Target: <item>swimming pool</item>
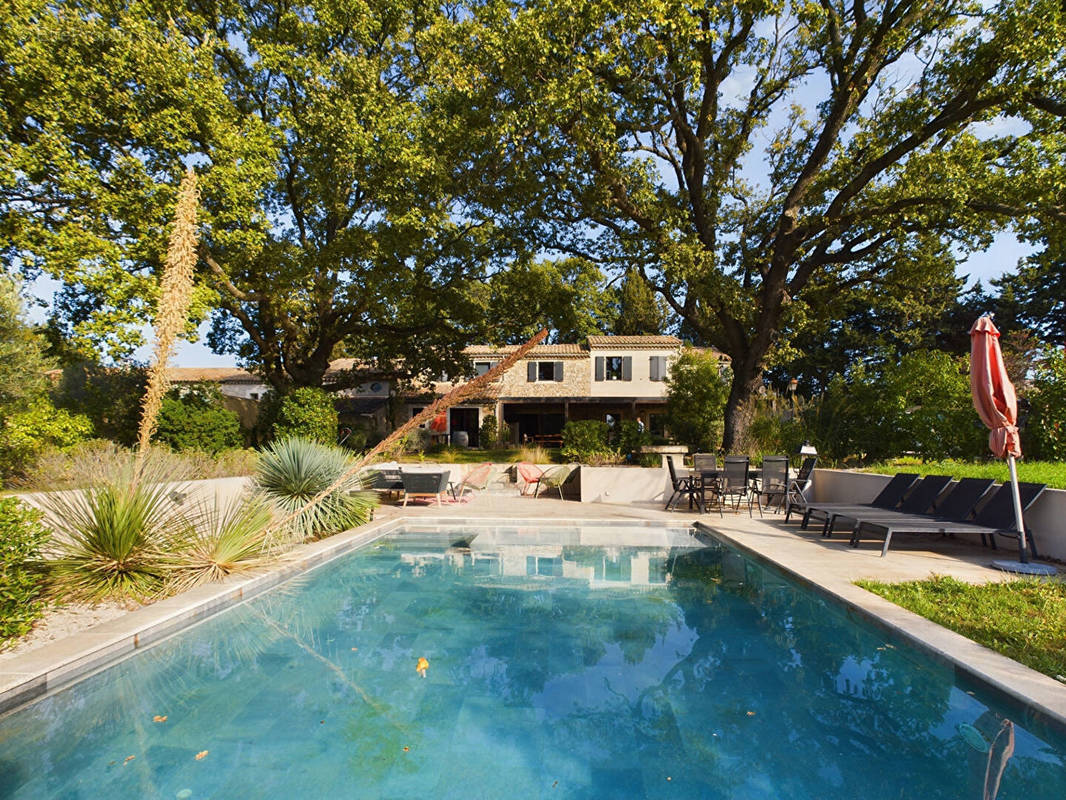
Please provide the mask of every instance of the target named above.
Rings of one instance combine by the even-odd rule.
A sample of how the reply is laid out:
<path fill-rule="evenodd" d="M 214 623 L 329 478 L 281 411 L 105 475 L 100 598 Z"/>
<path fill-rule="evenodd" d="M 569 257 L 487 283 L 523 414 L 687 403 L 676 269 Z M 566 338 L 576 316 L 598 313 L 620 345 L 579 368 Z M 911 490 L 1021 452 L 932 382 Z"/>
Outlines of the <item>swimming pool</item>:
<path fill-rule="evenodd" d="M 358 798 L 979 798 L 1003 768 L 998 798 L 1066 798 L 1066 741 L 1055 732 L 1031 729 L 979 691 L 955 684 L 953 671 L 896 642 L 736 551 L 681 529 L 590 525 L 581 527 L 408 527 L 188 630 L 0 720 L 0 797 Z"/>

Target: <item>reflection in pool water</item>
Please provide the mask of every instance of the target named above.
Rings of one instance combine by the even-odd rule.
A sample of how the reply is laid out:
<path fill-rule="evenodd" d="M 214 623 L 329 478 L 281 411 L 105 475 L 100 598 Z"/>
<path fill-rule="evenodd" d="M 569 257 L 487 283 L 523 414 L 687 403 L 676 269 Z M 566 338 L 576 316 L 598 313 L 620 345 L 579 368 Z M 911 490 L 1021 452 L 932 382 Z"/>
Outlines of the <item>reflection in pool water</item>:
<path fill-rule="evenodd" d="M 953 683 L 953 672 L 910 651 L 726 547 L 698 542 L 680 530 L 591 528 L 411 530 L 320 568 L 304 579 L 262 596 L 0 721 L 0 797 L 255 797 L 884 798 L 980 798 L 987 796 L 1033 800 L 1066 797 L 1066 742 Z M 426 658 L 425 678 L 414 668 Z"/>

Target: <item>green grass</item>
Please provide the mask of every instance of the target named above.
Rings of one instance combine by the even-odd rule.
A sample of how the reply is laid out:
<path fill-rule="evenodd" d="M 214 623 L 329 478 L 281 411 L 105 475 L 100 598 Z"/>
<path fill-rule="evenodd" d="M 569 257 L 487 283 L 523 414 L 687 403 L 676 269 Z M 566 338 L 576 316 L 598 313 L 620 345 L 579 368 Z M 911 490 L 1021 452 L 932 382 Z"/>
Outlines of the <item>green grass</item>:
<path fill-rule="evenodd" d="M 992 478 L 999 482 L 1003 482 L 1009 479 L 1009 471 L 1006 463 L 1001 461 L 973 462 L 949 460 L 924 462 L 914 458 L 901 458 L 863 468 L 867 471 L 885 474 L 894 474 L 898 472 L 914 472 L 921 475 L 934 474 L 946 474 L 955 478 L 974 477 Z M 1020 481 L 1046 484 L 1049 488 L 1066 489 L 1066 462 L 1023 461 L 1017 462 L 1018 477 Z"/>
<path fill-rule="evenodd" d="M 439 446 L 428 450 L 423 454 L 404 454 L 396 459 L 402 463 L 417 463 L 422 461 L 461 464 L 476 464 L 488 461 L 495 463 L 511 463 L 526 460 L 541 460 L 533 457 L 533 448 L 496 448 L 492 449 L 476 448 L 443 447 Z M 558 462 L 560 458 L 558 449 L 548 449 L 540 451 L 554 462 Z"/>
<path fill-rule="evenodd" d="M 857 581 L 856 584 L 895 603 L 1031 668 L 1053 677 L 1066 676 L 1066 582 L 1026 579 L 972 586 L 947 576 L 934 576 L 926 580 L 889 584 L 866 580 Z"/>

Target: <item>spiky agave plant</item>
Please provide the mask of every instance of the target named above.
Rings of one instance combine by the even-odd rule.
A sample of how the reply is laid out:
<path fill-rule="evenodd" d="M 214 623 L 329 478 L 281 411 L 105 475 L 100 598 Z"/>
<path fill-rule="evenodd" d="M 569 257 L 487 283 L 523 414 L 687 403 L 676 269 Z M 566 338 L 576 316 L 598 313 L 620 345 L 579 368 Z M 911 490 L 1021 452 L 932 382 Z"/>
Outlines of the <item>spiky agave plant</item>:
<path fill-rule="evenodd" d="M 370 522 L 377 495 L 363 491 L 355 475 L 343 482 L 318 502 L 305 508 L 310 500 L 332 485 L 349 470 L 350 459 L 342 450 L 306 439 L 296 437 L 277 441 L 261 453 L 255 476 L 256 489 L 269 498 L 288 516 L 299 512 L 287 524 L 297 539 L 319 538 Z"/>
<path fill-rule="evenodd" d="M 53 589 L 60 598 L 89 602 L 111 599 L 147 600 L 162 593 L 168 570 L 168 551 L 172 542 L 187 537 L 198 522 L 196 515 L 175 502 L 171 495 L 184 492 L 184 487 L 176 488 L 165 463 L 148 458 L 140 465 L 131 457 L 82 491 L 59 492 L 46 496 L 42 503 L 46 512 L 46 521 L 55 533 L 55 558 L 48 560 Z"/>
<path fill-rule="evenodd" d="M 168 580 L 168 591 L 179 592 L 202 583 L 220 580 L 231 574 L 257 569 L 269 563 L 273 545 L 268 532 L 273 518 L 273 508 L 265 497 L 254 495 L 246 498 L 239 498 L 221 506 L 218 501 L 198 513 L 199 526 L 189 530 L 184 540 L 173 543 Z"/>

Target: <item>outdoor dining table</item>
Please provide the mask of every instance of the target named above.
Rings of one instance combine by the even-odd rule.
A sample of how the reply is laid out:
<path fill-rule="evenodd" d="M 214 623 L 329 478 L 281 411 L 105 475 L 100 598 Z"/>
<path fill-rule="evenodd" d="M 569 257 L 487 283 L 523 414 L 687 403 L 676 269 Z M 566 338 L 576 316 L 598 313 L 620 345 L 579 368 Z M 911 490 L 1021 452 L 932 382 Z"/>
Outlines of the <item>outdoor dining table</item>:
<path fill-rule="evenodd" d="M 724 467 L 711 470 L 703 470 L 689 469 L 687 473 L 691 489 L 689 493 L 689 510 L 698 503 L 702 513 L 706 504 L 705 491 L 710 484 L 703 483 L 709 477 L 712 482 L 717 481 L 725 472 Z M 761 485 L 762 468 L 748 468 L 749 489 L 758 491 Z M 699 501 L 695 500 L 698 493 Z"/>

